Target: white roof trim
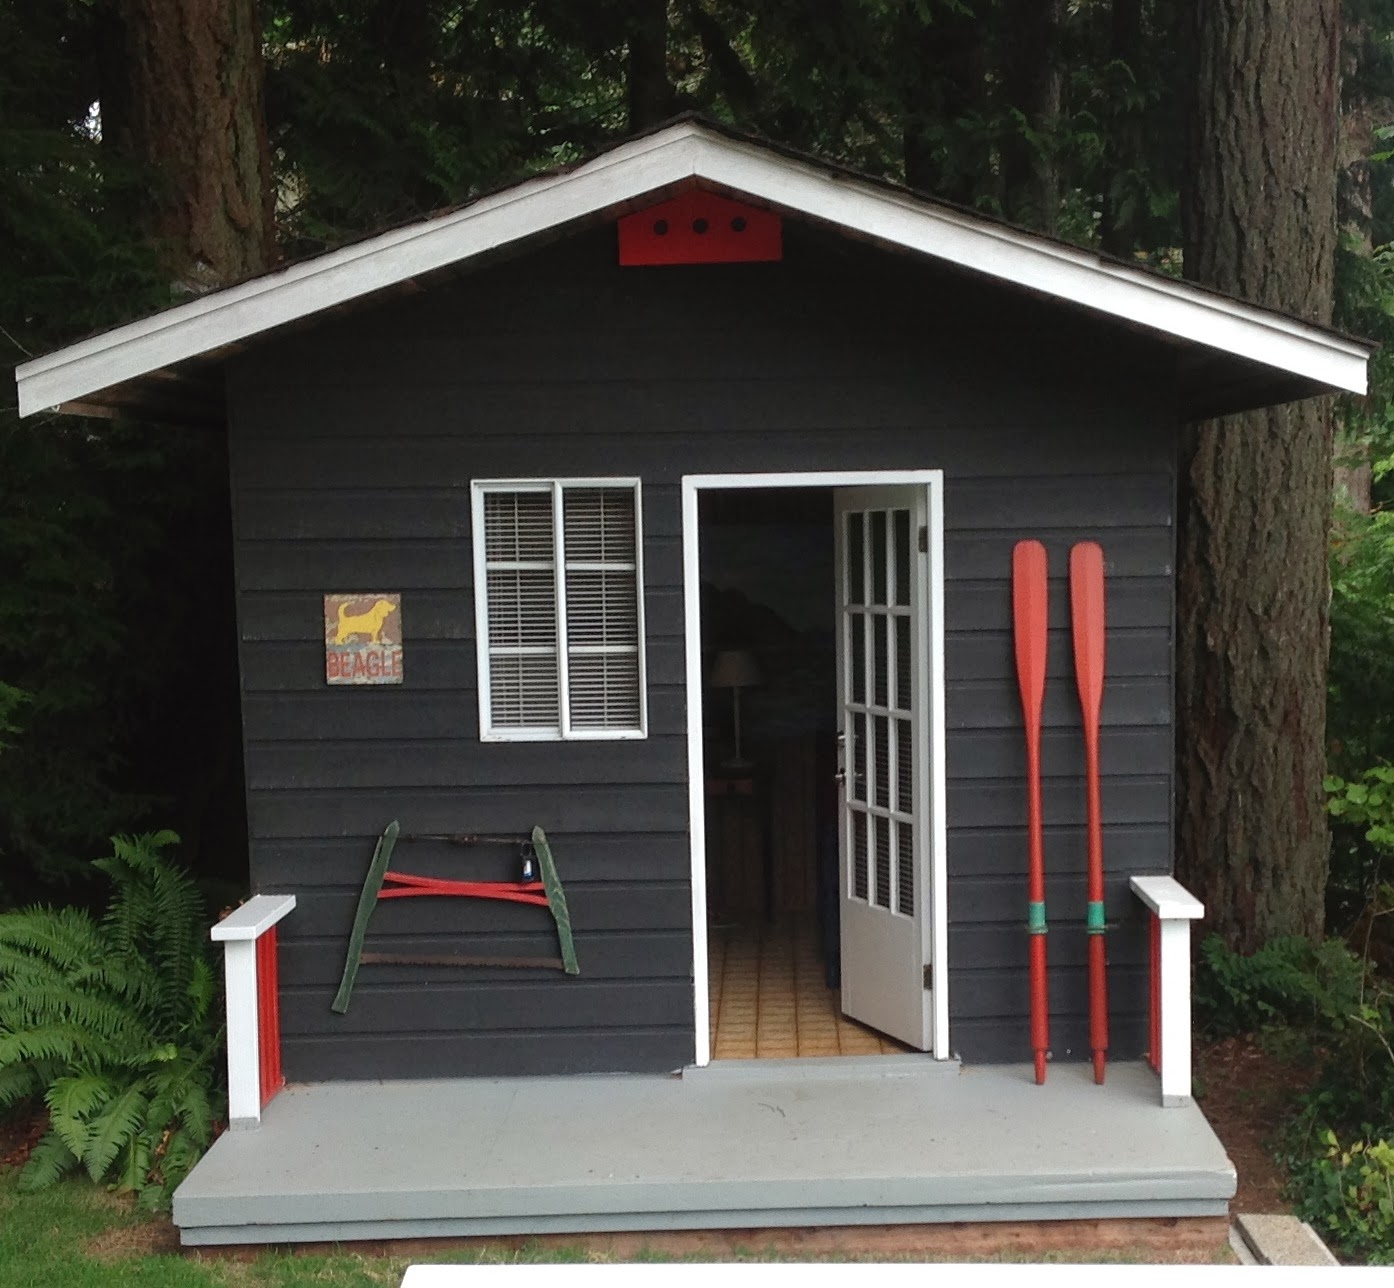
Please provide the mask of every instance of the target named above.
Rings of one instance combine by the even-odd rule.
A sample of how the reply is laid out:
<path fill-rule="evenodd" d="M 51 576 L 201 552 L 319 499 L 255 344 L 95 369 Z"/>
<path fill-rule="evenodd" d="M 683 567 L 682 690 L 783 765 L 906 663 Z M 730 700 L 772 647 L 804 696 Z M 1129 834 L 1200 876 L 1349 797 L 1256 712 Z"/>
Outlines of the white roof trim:
<path fill-rule="evenodd" d="M 1162 332 L 1350 392 L 1365 392 L 1368 347 L 1293 319 L 916 198 L 913 194 L 843 175 L 687 121 L 612 149 L 577 168 L 523 182 L 449 214 L 421 221 L 213 293 L 24 363 L 16 371 L 21 416 L 54 407 L 393 285 L 694 178 L 898 246 Z"/>

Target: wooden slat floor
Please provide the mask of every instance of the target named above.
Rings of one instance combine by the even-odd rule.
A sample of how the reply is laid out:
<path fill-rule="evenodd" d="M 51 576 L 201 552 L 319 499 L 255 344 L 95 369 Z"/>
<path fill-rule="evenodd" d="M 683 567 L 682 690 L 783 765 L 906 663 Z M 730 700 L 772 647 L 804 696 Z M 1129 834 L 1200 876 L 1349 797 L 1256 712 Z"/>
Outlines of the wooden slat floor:
<path fill-rule="evenodd" d="M 817 927 L 811 920 L 800 919 L 768 924 L 713 927 L 709 935 L 709 984 L 711 1048 L 713 1060 L 903 1054 L 910 1049 L 841 1015 L 838 991 L 827 988 L 817 942 Z"/>

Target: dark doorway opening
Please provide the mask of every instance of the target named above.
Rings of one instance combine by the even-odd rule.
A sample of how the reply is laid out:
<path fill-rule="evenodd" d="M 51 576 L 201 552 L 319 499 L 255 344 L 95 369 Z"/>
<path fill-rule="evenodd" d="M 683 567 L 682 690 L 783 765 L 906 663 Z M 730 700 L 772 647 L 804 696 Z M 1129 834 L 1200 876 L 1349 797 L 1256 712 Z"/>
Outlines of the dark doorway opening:
<path fill-rule="evenodd" d="M 706 489 L 699 496 L 704 736 L 704 782 L 712 1056 L 717 1059 L 900 1052 L 904 1047 L 843 1017 L 839 1005 L 837 695 L 833 493 L 830 488 Z"/>

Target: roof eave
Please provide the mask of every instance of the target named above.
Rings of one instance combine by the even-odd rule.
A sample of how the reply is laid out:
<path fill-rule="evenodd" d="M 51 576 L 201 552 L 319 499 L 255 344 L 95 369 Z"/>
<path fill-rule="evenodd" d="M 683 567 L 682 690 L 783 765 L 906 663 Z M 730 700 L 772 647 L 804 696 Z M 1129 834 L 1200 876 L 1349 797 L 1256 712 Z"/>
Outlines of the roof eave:
<path fill-rule="evenodd" d="M 475 257 L 623 207 L 645 195 L 696 179 L 897 248 L 908 250 L 1160 333 L 1226 353 L 1314 383 L 1318 391 L 1365 393 L 1369 346 L 1314 326 L 918 197 L 914 193 L 866 180 L 686 121 L 629 141 L 571 169 L 524 181 L 450 213 L 406 226 L 219 291 L 26 362 L 16 370 L 20 415 L 71 404 L 92 404 L 100 391 Z"/>

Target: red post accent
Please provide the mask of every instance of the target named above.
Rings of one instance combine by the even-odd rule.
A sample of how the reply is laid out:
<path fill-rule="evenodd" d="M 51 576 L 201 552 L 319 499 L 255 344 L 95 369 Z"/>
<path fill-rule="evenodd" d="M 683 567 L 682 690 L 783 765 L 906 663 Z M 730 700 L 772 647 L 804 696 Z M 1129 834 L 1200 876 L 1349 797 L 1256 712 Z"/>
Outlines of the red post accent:
<path fill-rule="evenodd" d="M 777 261 L 782 259 L 782 222 L 778 214 L 700 189 L 692 189 L 668 200 L 618 219 L 619 262 L 621 266 L 642 266 Z"/>
<path fill-rule="evenodd" d="M 258 1005 L 258 1028 L 261 1102 L 264 1107 L 285 1084 L 281 1063 L 279 1007 L 278 946 L 277 928 L 273 926 L 257 939 L 256 954 Z"/>
<path fill-rule="evenodd" d="M 1151 918 L 1150 938 L 1149 1063 L 1155 1072 L 1161 1073 L 1161 1013 L 1162 1009 L 1161 986 L 1161 919 L 1155 915 Z"/>

